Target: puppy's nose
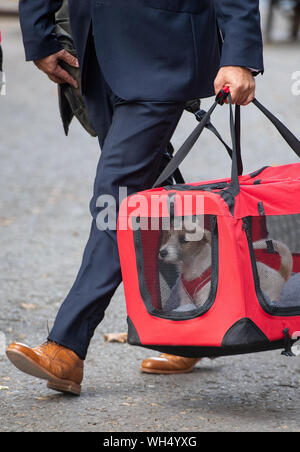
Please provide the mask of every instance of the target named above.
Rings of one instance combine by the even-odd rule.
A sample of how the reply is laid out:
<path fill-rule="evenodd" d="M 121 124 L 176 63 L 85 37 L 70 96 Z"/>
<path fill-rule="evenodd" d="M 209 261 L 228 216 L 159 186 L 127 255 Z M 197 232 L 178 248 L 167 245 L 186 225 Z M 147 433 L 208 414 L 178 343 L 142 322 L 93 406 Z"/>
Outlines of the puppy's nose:
<path fill-rule="evenodd" d="M 165 258 L 168 254 L 168 251 L 165 249 L 163 249 L 159 251 L 159 254 L 161 258 Z"/>

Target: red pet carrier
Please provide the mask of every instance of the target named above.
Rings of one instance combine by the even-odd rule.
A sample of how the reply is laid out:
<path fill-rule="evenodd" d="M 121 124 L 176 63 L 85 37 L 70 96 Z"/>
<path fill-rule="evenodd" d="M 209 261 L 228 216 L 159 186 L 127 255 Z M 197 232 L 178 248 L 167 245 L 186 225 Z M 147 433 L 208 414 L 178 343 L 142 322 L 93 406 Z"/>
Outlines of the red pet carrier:
<path fill-rule="evenodd" d="M 265 167 L 249 175 L 242 175 L 242 163 L 240 151 L 240 108 L 236 107 L 235 119 L 229 94 L 232 144 L 232 178 L 191 184 L 179 184 L 145 191 L 129 197 L 121 205 L 118 224 L 118 241 L 128 316 L 128 343 L 184 357 L 211 357 L 263 351 L 282 348 L 285 355 L 292 356 L 292 346 L 300 335 L 300 163 L 276 167 Z M 194 145 L 218 103 L 223 104 L 224 92 L 205 115 L 195 130 L 165 169 L 155 185 L 159 185 L 171 175 Z M 300 158 L 300 143 L 290 131 L 255 99 L 254 103 L 271 121 Z"/>

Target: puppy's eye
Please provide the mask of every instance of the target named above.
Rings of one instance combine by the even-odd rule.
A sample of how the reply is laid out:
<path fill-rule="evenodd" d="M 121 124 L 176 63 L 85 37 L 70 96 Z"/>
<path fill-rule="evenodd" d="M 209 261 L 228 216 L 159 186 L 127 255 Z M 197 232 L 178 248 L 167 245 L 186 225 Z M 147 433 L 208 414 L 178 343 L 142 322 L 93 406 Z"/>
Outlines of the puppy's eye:
<path fill-rule="evenodd" d="M 180 236 L 179 240 L 180 244 L 184 244 L 188 243 L 188 241 L 185 236 Z"/>

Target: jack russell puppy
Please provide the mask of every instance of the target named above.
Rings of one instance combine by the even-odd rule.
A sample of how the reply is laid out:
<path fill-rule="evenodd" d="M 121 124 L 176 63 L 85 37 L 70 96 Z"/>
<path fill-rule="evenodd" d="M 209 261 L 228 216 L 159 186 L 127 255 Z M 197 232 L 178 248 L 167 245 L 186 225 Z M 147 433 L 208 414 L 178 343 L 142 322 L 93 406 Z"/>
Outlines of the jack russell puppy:
<path fill-rule="evenodd" d="M 211 287 L 211 278 L 212 274 L 211 263 L 211 233 L 201 225 L 201 222 L 197 216 L 196 221 L 189 217 L 184 218 L 182 229 L 178 230 L 174 228 L 174 224 L 172 224 L 170 230 L 162 232 L 162 237 L 159 252 L 159 258 L 163 263 L 176 264 L 179 276 L 171 291 L 169 298 L 164 307 L 165 311 L 187 311 L 201 307 L 208 299 Z M 262 292 L 273 301 L 279 301 L 282 287 L 292 274 L 293 260 L 292 255 L 287 246 L 280 242 L 272 240 L 274 251 L 280 255 L 281 261 L 280 269 L 277 271 L 262 262 L 257 262 L 257 268 Z M 267 249 L 267 242 L 264 240 L 253 243 L 254 249 Z"/>

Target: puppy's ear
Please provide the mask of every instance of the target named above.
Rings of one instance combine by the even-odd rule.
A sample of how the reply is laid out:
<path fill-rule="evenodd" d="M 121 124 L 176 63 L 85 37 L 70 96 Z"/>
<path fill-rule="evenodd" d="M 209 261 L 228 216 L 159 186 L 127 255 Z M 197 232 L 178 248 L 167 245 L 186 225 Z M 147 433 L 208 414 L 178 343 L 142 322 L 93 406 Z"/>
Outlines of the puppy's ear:
<path fill-rule="evenodd" d="M 169 232 L 164 230 L 162 230 L 160 234 L 159 247 L 160 248 L 166 244 L 168 240 Z"/>

